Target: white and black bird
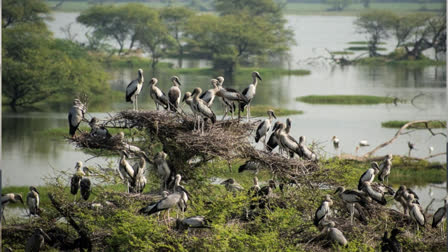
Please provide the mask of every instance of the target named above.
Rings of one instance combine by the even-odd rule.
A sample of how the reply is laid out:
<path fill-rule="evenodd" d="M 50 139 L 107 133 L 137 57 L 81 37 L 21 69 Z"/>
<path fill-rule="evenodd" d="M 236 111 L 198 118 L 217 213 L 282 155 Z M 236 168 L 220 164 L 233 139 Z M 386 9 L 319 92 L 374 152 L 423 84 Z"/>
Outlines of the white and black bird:
<path fill-rule="evenodd" d="M 139 212 L 144 214 L 149 215 L 162 211 L 169 210 L 176 207 L 180 209 L 185 208 L 186 203 L 182 199 L 185 193 L 186 192 L 175 192 L 163 198 L 156 203 L 155 204 L 151 203 L 150 205 L 139 210 Z"/>
<path fill-rule="evenodd" d="M 301 157 L 304 159 L 312 161 L 316 161 L 317 159 L 317 155 L 311 150 L 307 147 L 305 143 L 306 139 L 305 136 L 300 136 L 299 139 L 299 144 L 300 152 L 302 155 Z"/>
<path fill-rule="evenodd" d="M 126 89 L 126 102 L 131 102 L 133 105 L 133 110 L 138 110 L 138 95 L 140 94 L 144 81 L 143 71 L 142 69 L 138 69 L 138 77 L 130 82 L 128 85 Z"/>
<path fill-rule="evenodd" d="M 326 234 L 327 238 L 328 239 L 339 244 L 343 246 L 345 246 L 348 244 L 347 240 L 341 231 L 335 227 L 335 223 L 333 221 L 329 221 L 327 224 L 327 225 L 323 230 L 324 233 Z"/>
<path fill-rule="evenodd" d="M 258 83 L 258 78 L 261 82 L 262 80 L 262 79 L 259 73 L 255 71 L 251 74 L 253 80 L 251 84 L 246 88 L 242 91 L 242 93 L 246 98 L 247 102 L 239 103 L 240 111 L 244 112 L 244 110 L 247 106 L 247 120 L 250 120 L 250 106 L 251 102 L 254 98 L 256 94 L 256 90 Z"/>
<path fill-rule="evenodd" d="M 326 195 L 324 200 L 322 202 L 318 209 L 316 210 L 314 218 L 314 222 L 313 222 L 315 226 L 319 226 L 319 225 L 323 219 L 324 221 L 330 214 L 331 209 L 330 208 L 333 204 L 333 202 L 330 196 L 331 195 Z"/>
<path fill-rule="evenodd" d="M 366 193 L 370 198 L 382 205 L 386 205 L 387 203 L 386 198 L 385 200 L 384 192 L 375 190 L 371 185 L 372 182 L 371 182 L 367 180 L 362 182 L 362 191 Z"/>
<path fill-rule="evenodd" d="M 332 139 L 332 141 L 334 149 L 338 149 L 339 147 L 340 142 L 339 138 L 338 138 L 335 136 L 333 136 Z"/>
<path fill-rule="evenodd" d="M 158 87 L 157 86 L 158 81 L 156 78 L 152 78 L 149 83 L 150 89 L 150 95 L 153 100 L 154 100 L 157 110 L 159 110 L 159 106 L 161 106 L 165 109 L 168 109 L 169 105 L 169 99 L 162 90 Z"/>
<path fill-rule="evenodd" d="M 276 131 L 279 127 L 281 122 L 277 121 L 274 124 L 273 128 L 272 126 L 272 132 L 267 143 L 267 151 L 271 152 L 279 145 L 278 141 L 278 137 L 277 136 Z"/>
<path fill-rule="evenodd" d="M 70 110 L 69 111 L 68 117 L 69 129 L 69 133 L 71 137 L 75 137 L 74 136 L 80 124 L 84 119 L 84 115 L 86 112 L 86 106 L 78 99 L 73 99 L 73 104 Z"/>
<path fill-rule="evenodd" d="M 1 219 L 5 221 L 6 222 L 5 218 L 4 217 L 4 211 L 5 207 L 9 204 L 14 204 L 20 202 L 23 204 L 24 204 L 23 198 L 22 198 L 21 194 L 15 193 L 8 193 L 6 194 L 2 194 L 1 197 L 1 212 L 2 214 Z"/>
<path fill-rule="evenodd" d="M 39 206 L 40 202 L 39 192 L 37 190 L 34 186 L 30 186 L 29 189 L 30 190 L 27 195 L 26 201 L 28 208 L 30 217 L 32 215 L 39 215 L 41 210 L 40 210 Z"/>
<path fill-rule="evenodd" d="M 390 154 L 388 154 L 385 159 L 381 164 L 380 167 L 380 171 L 378 175 L 378 180 L 384 183 L 386 180 L 388 185 L 388 178 L 390 174 L 392 165 L 392 157 L 394 157 Z"/>
<path fill-rule="evenodd" d="M 241 191 L 245 189 L 237 182 L 232 178 L 230 178 L 220 183 L 221 185 L 225 185 L 226 190 L 232 192 Z"/>
<path fill-rule="evenodd" d="M 359 146 L 362 147 L 370 146 L 370 145 L 367 140 L 362 140 L 360 141 L 359 142 Z"/>
<path fill-rule="evenodd" d="M 435 228 L 440 224 L 441 224 L 441 233 L 443 233 L 443 221 L 446 217 L 447 211 L 447 200 L 445 199 L 444 201 L 444 205 L 441 207 L 434 213 L 432 223 L 432 227 Z"/>
<path fill-rule="evenodd" d="M 394 199 L 400 203 L 403 208 L 403 211 L 405 215 L 408 215 L 409 213 L 409 209 L 408 205 L 409 195 L 412 194 L 413 194 L 414 201 L 418 202 L 419 197 L 415 194 L 415 192 L 408 188 L 404 185 L 401 185 L 397 191 L 395 192 Z"/>
<path fill-rule="evenodd" d="M 279 146 L 288 153 L 290 158 L 294 157 L 294 153 L 295 153 L 301 157 L 303 156 L 302 150 L 298 142 L 291 136 L 285 131 L 286 126 L 282 123 L 281 122 L 275 132 Z"/>
<path fill-rule="evenodd" d="M 249 189 L 248 194 L 249 195 L 253 195 L 257 194 L 260 190 L 261 188 L 259 184 L 258 179 L 259 178 L 255 177 L 253 179 L 253 183 L 254 183 L 252 187 Z"/>
<path fill-rule="evenodd" d="M 134 172 L 133 168 L 127 160 L 126 158 L 129 158 L 129 156 L 127 152 L 125 151 L 121 151 L 121 157 L 119 161 L 119 169 L 118 169 L 121 174 L 128 189 L 128 194 L 130 191 L 130 186 L 132 181 L 134 177 Z"/>
<path fill-rule="evenodd" d="M 227 99 L 220 96 L 219 95 L 219 99 L 223 105 L 225 109 L 224 115 L 223 115 L 222 119 L 223 121 L 228 112 L 229 113 L 231 114 L 231 118 L 233 119 L 236 108 L 234 101 L 230 100 Z M 223 87 L 224 77 L 220 76 L 219 75 L 216 79 L 218 80 L 218 93 L 220 89 L 221 90 L 225 91 L 238 93 L 239 92 L 233 89 L 228 89 Z"/>
<path fill-rule="evenodd" d="M 202 127 L 201 131 L 203 135 L 204 129 L 205 119 L 210 119 L 213 125 L 216 121 L 216 116 L 214 112 L 207 105 L 204 101 L 199 98 L 200 94 L 202 93 L 202 89 L 200 88 L 195 88 L 192 94 L 193 98 L 193 104 L 197 113 L 202 120 Z"/>
<path fill-rule="evenodd" d="M 82 178 L 85 174 L 82 168 L 82 164 L 83 165 L 81 161 L 78 161 L 75 166 L 76 171 L 75 172 L 71 179 L 70 188 L 70 190 L 71 194 L 75 195 L 75 199 L 76 201 L 76 196 L 80 186 L 80 182 Z"/>
<path fill-rule="evenodd" d="M 424 214 L 424 212 L 422 208 L 419 203 L 414 202 L 414 196 L 413 194 L 409 194 L 408 201 L 408 207 L 410 216 L 412 220 L 416 223 L 417 231 L 419 230 L 419 226 L 425 226 L 426 222 L 426 218 Z"/>
<path fill-rule="evenodd" d="M 208 107 L 211 107 L 215 98 L 216 94 L 219 90 L 218 84 L 218 80 L 216 79 L 211 79 L 211 83 L 213 87 L 213 89 L 210 89 L 205 92 L 201 94 L 200 99 L 201 99 L 206 103 Z"/>
<path fill-rule="evenodd" d="M 26 252 L 37 252 L 41 250 L 44 246 L 45 244 L 45 240 L 50 241 L 51 241 L 51 238 L 40 228 L 36 228 L 38 229 L 35 229 L 32 235 L 27 241 L 25 249 Z"/>
<path fill-rule="evenodd" d="M 97 138 L 104 139 L 108 139 L 112 137 L 110 133 L 108 132 L 107 128 L 102 125 L 98 125 L 98 120 L 96 117 L 92 117 L 92 118 L 89 123 L 89 125 L 91 128 L 90 135 Z"/>
<path fill-rule="evenodd" d="M 258 174 L 259 170 L 261 166 L 261 165 L 258 161 L 252 160 L 248 160 L 242 165 L 238 168 L 238 172 L 240 173 L 246 171 L 251 171 L 255 173 L 253 174 Z"/>
<path fill-rule="evenodd" d="M 368 204 L 368 199 L 360 192 L 352 190 L 347 190 L 346 191 L 344 187 L 338 187 L 336 191 L 335 190 L 335 194 L 338 193 L 339 197 L 345 202 L 343 203 L 351 204 L 350 213 L 351 224 L 353 224 L 354 208 L 356 203 L 359 203 L 362 207 L 366 207 Z"/>
<path fill-rule="evenodd" d="M 415 149 L 415 144 L 409 141 L 408 140 L 408 145 L 409 151 L 408 155 L 410 158 L 411 154 L 411 151 Z"/>
<path fill-rule="evenodd" d="M 175 180 L 175 184 L 173 188 L 173 191 L 179 193 L 181 193 L 181 201 L 178 206 L 182 213 L 182 218 L 184 218 L 184 214 L 186 210 L 188 200 L 191 199 L 191 195 L 181 184 L 180 186 L 181 176 L 180 174 L 176 174 Z"/>
<path fill-rule="evenodd" d="M 82 178 L 80 182 L 80 191 L 81 195 L 84 200 L 88 200 L 89 197 L 91 193 L 91 182 L 89 178 L 89 176 L 90 170 L 86 167 L 84 167 L 83 170 L 85 175 Z"/>
<path fill-rule="evenodd" d="M 368 181 L 373 182 L 374 179 L 376 174 L 379 172 L 379 168 L 377 163 L 372 161 L 371 166 L 367 171 L 362 174 L 359 180 L 358 185 L 358 190 L 361 190 L 363 185 L 361 184 L 365 181 Z"/>
<path fill-rule="evenodd" d="M 152 209 L 153 208 L 156 206 L 159 200 L 157 201 L 155 201 L 150 203 L 145 207 L 141 208 L 139 211 L 140 214 L 144 214 L 149 215 L 149 213 Z M 167 191 L 162 191 L 162 194 L 161 192 L 162 199 L 167 197 L 170 193 Z"/>
<path fill-rule="evenodd" d="M 173 86 L 169 89 L 168 93 L 169 103 L 169 109 L 174 112 L 176 112 L 178 107 L 180 103 L 181 95 L 181 91 L 179 87 L 181 85 L 182 85 L 179 79 L 180 78 L 176 76 L 172 76 L 171 79 L 172 84 L 173 82 Z"/>
<path fill-rule="evenodd" d="M 146 176 L 145 178 L 146 164 L 144 154 L 140 154 L 140 157 L 138 162 L 134 164 L 133 168 L 134 172 L 134 177 L 132 183 L 132 187 L 130 191 L 134 193 L 142 193 L 146 185 L 147 181 Z"/>
<path fill-rule="evenodd" d="M 224 88 L 221 86 L 219 86 L 219 91 L 215 94 L 218 96 L 222 98 L 222 102 L 226 104 L 226 106 L 232 113 L 232 120 L 233 118 L 233 112 L 234 112 L 236 108 L 235 107 L 234 102 L 236 102 L 240 105 L 238 105 L 239 108 L 241 104 L 246 104 L 248 103 L 248 99 L 242 94 L 236 90 L 231 88 Z M 226 114 L 222 117 L 224 118 Z"/>
<path fill-rule="evenodd" d="M 209 228 L 211 227 L 210 224 L 211 221 L 207 219 L 203 216 L 192 216 L 194 217 L 189 217 L 181 220 L 179 219 L 176 220 L 176 228 L 182 230 L 189 228 Z"/>
<path fill-rule="evenodd" d="M 274 118 L 277 119 L 277 118 L 273 110 L 271 110 L 271 109 L 267 111 L 268 118 L 261 122 L 258 127 L 256 131 L 255 142 L 258 143 L 258 141 L 262 138 L 264 138 L 264 145 L 266 150 L 267 148 L 267 134 L 269 131 L 271 127 L 271 123 Z"/>
<path fill-rule="evenodd" d="M 155 155 L 154 160 L 155 168 L 157 169 L 157 173 L 159 176 L 161 180 L 161 189 L 162 191 L 167 189 L 169 179 L 170 179 L 171 170 L 166 160 L 167 156 L 166 152 L 161 151 Z"/>

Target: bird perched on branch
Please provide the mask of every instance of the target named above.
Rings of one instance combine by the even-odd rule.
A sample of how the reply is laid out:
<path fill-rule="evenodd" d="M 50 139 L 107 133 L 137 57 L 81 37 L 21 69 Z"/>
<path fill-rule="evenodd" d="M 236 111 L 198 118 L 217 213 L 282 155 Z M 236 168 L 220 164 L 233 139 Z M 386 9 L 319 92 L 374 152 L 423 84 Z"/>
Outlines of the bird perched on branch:
<path fill-rule="evenodd" d="M 207 105 L 203 100 L 199 99 L 200 94 L 202 93 L 202 89 L 200 88 L 195 88 L 192 94 L 193 98 L 193 104 L 195 108 L 195 110 L 202 120 L 202 128 L 201 133 L 203 134 L 204 133 L 204 129 L 205 119 L 210 119 L 213 125 L 216 121 L 216 116 L 214 112 Z"/>
<path fill-rule="evenodd" d="M 75 137 L 74 136 L 80 124 L 84 119 L 84 115 L 86 112 L 86 106 L 78 99 L 73 99 L 73 104 L 69 112 L 68 117 L 69 129 L 69 133 L 71 137 Z"/>
<path fill-rule="evenodd" d="M 415 149 L 415 144 L 410 142 L 411 141 L 408 141 L 408 145 L 409 151 L 408 155 L 410 158 L 411 154 L 411 151 Z"/>
<path fill-rule="evenodd" d="M 140 93 L 144 82 L 143 71 L 142 69 L 138 69 L 138 77 L 130 82 L 128 85 L 126 89 L 126 102 L 131 102 L 133 105 L 133 110 L 138 110 L 138 96 Z"/>
<path fill-rule="evenodd" d="M 180 102 L 181 92 L 179 86 L 182 85 L 179 79 L 180 78 L 176 76 L 172 76 L 171 79 L 173 85 L 170 89 L 168 93 L 169 102 L 169 106 L 168 106 L 171 111 L 176 112 Z"/>
<path fill-rule="evenodd" d="M 255 71 L 251 74 L 253 80 L 251 84 L 246 88 L 243 90 L 242 95 L 244 95 L 246 98 L 247 102 L 244 102 L 239 104 L 240 110 L 242 112 L 244 112 L 244 110 L 247 106 L 247 113 L 246 113 L 248 122 L 250 119 L 250 104 L 254 97 L 255 97 L 257 85 L 258 85 L 258 78 L 261 82 L 262 80 L 262 79 L 259 73 Z"/>
<path fill-rule="evenodd" d="M 264 120 L 264 121 L 260 123 L 256 131 L 255 142 L 258 143 L 258 141 L 262 138 L 264 138 L 264 146 L 266 150 L 267 148 L 267 134 L 269 131 L 271 127 L 271 123 L 273 119 L 273 118 L 277 119 L 273 110 L 272 111 L 271 109 L 267 111 L 268 118 Z"/>
<path fill-rule="evenodd" d="M 228 112 L 230 112 L 231 116 L 232 120 L 233 119 L 236 108 L 235 104 L 233 100 L 229 100 L 226 98 L 219 96 L 219 99 L 223 105 L 225 109 L 224 115 L 223 115 L 222 119 L 223 121 Z M 223 87 L 224 77 L 220 76 L 219 75 L 216 79 L 218 80 L 218 91 L 216 94 L 221 90 L 229 92 L 239 93 L 235 90 L 230 88 L 225 88 Z"/>
<path fill-rule="evenodd" d="M 155 78 L 152 78 L 149 83 L 150 87 L 150 95 L 153 100 L 154 100 L 157 110 L 159 110 L 159 106 L 161 106 L 165 109 L 168 109 L 170 103 L 168 98 L 162 90 L 157 87 L 157 82 L 159 81 Z"/>
<path fill-rule="evenodd" d="M 442 223 L 441 228 L 441 233 L 443 236 L 443 220 L 445 219 L 447 211 L 447 199 L 444 200 L 444 205 L 437 210 L 434 214 L 433 216 L 432 227 L 435 228 L 441 223 Z"/>
<path fill-rule="evenodd" d="M 214 88 L 212 89 L 210 89 L 205 92 L 201 94 L 200 99 L 201 99 L 206 103 L 208 107 L 211 107 L 215 98 L 216 94 L 219 90 L 218 84 L 218 80 L 214 79 L 211 79 L 211 83 Z"/>
<path fill-rule="evenodd" d="M 300 136 L 299 139 L 299 144 L 300 152 L 302 155 L 300 156 L 304 159 L 312 161 L 316 161 L 317 159 L 317 155 L 307 147 L 305 143 L 306 139 L 305 136 Z"/>

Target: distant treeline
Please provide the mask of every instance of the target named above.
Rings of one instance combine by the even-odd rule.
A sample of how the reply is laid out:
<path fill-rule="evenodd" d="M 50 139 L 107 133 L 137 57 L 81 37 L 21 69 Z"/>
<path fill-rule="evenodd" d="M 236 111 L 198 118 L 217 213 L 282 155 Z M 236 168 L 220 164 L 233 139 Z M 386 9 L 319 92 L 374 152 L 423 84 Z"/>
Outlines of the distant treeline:
<path fill-rule="evenodd" d="M 371 0 L 371 3 L 421 3 L 419 4 L 426 3 L 442 3 L 447 0 L 444 0 L 398 0 Z M 329 1 L 327 0 L 287 0 L 288 3 L 312 3 L 321 4 L 326 3 Z M 364 1 L 358 0 L 353 0 L 352 3 L 361 3 Z"/>

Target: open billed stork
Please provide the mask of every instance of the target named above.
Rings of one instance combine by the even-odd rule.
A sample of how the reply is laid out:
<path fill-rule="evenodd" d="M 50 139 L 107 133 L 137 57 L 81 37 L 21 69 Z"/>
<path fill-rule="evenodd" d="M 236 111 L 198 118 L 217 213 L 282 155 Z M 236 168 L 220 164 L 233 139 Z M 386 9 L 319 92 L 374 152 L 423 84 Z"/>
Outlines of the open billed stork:
<path fill-rule="evenodd" d="M 335 194 L 338 193 L 339 197 L 346 203 L 351 204 L 350 212 L 350 216 L 351 224 L 353 224 L 354 209 L 354 205 L 358 202 L 361 206 L 366 207 L 368 203 L 368 199 L 363 195 L 363 193 L 352 190 L 347 190 L 346 191 L 344 187 L 338 187 L 335 192 Z"/>
<path fill-rule="evenodd" d="M 37 190 L 34 186 L 30 186 L 29 189 L 30 190 L 27 195 L 26 201 L 28 208 L 30 217 L 32 215 L 38 215 L 40 214 L 40 210 L 39 206 L 40 202 L 39 192 Z"/>
<path fill-rule="evenodd" d="M 37 252 L 44 247 L 45 242 L 46 241 L 44 240 L 51 241 L 51 238 L 40 228 L 36 228 L 33 234 L 27 241 L 25 249 L 26 252 Z"/>
<path fill-rule="evenodd" d="M 180 78 L 176 76 L 172 76 L 171 79 L 171 83 L 172 81 L 173 85 L 169 90 L 168 94 L 169 102 L 169 106 L 168 106 L 171 111 L 176 112 L 180 102 L 181 92 L 179 86 L 182 85 L 179 79 Z"/>
<path fill-rule="evenodd" d="M 417 231 L 418 233 L 419 227 L 420 226 L 425 226 L 426 222 L 426 218 L 424 214 L 424 212 L 422 208 L 419 203 L 414 202 L 414 196 L 413 194 L 409 194 L 408 202 L 408 207 L 411 219 L 416 223 Z"/>
<path fill-rule="evenodd" d="M 272 111 L 271 109 L 267 111 L 268 118 L 261 122 L 256 131 L 255 142 L 258 143 L 258 141 L 262 138 L 264 138 L 264 146 L 266 150 L 267 148 L 267 134 L 269 131 L 271 127 L 271 123 L 274 117 L 276 120 L 277 118 L 273 110 Z"/>
<path fill-rule="evenodd" d="M 272 132 L 267 143 L 267 151 L 272 152 L 278 145 L 278 140 L 276 132 L 280 125 L 280 122 L 278 121 L 276 121 L 273 126 L 272 128 Z"/>
<path fill-rule="evenodd" d="M 119 171 L 123 179 L 126 184 L 128 190 L 128 194 L 130 191 L 130 187 L 134 177 L 134 170 L 133 168 L 126 159 L 127 158 L 129 158 L 129 156 L 127 152 L 125 151 L 121 151 L 121 157 L 119 161 Z"/>
<path fill-rule="evenodd" d="M 149 215 L 162 211 L 167 210 L 168 216 L 169 214 L 169 210 L 173 208 L 177 207 L 180 209 L 185 209 L 186 207 L 186 202 L 182 201 L 186 193 L 182 191 L 183 192 L 177 192 L 170 194 L 167 196 L 163 198 L 156 203 L 154 204 L 152 203 L 146 207 L 143 208 L 138 212 L 143 213 Z"/>
<path fill-rule="evenodd" d="M 225 109 L 224 116 L 223 114 L 222 120 L 224 119 L 228 112 L 230 112 L 232 120 L 236 109 L 236 107 L 234 101 L 226 99 L 226 98 L 219 96 L 219 99 L 223 105 Z M 239 92 L 235 90 L 230 88 L 225 88 L 223 87 L 224 77 L 220 76 L 219 75 L 216 79 L 218 80 L 218 91 L 221 90 L 238 93 Z"/>
<path fill-rule="evenodd" d="M 305 143 L 306 139 L 306 137 L 304 136 L 300 136 L 299 139 L 299 145 L 300 151 L 302 154 L 302 158 L 307 160 L 316 161 L 317 159 L 317 155 L 307 147 Z"/>
<path fill-rule="evenodd" d="M 150 87 L 150 95 L 153 100 L 154 100 L 157 110 L 159 110 L 159 106 L 161 106 L 165 109 L 168 109 L 169 105 L 169 99 L 161 89 L 157 87 L 157 82 L 159 81 L 155 78 L 152 78 L 149 83 Z"/>
<path fill-rule="evenodd" d="M 211 107 L 215 98 L 216 94 L 219 90 L 218 84 L 218 80 L 214 79 L 211 79 L 211 83 L 213 87 L 213 89 L 210 89 L 200 95 L 200 99 L 201 99 L 206 103 L 208 107 Z"/>
<path fill-rule="evenodd" d="M 285 131 L 286 126 L 282 123 L 280 123 L 275 133 L 277 134 L 278 144 L 279 142 L 280 147 L 288 153 L 290 158 L 294 157 L 294 153 L 302 157 L 303 155 L 302 151 L 298 142 L 291 136 Z"/>
<path fill-rule="evenodd" d="M 241 191 L 245 189 L 237 182 L 232 178 L 230 178 L 220 183 L 221 185 L 225 185 L 226 190 L 232 192 Z"/>
<path fill-rule="evenodd" d="M 223 102 L 225 103 L 228 108 L 232 107 L 233 108 L 229 111 L 235 111 L 234 102 L 236 102 L 241 105 L 242 104 L 246 104 L 248 103 L 248 99 L 242 94 L 236 90 L 231 88 L 223 88 L 220 84 L 219 89 L 219 91 L 215 94 L 220 97 L 221 97 Z M 224 114 L 223 118 L 223 120 L 225 116 Z M 233 119 L 233 115 L 232 113 L 232 117 Z"/>
<path fill-rule="evenodd" d="M 326 195 L 320 206 L 316 211 L 315 213 L 314 222 L 313 222 L 315 226 L 319 226 L 319 224 L 329 216 L 331 212 L 330 208 L 333 204 L 333 202 L 330 196 L 331 195 Z"/>
<path fill-rule="evenodd" d="M 108 131 L 106 127 L 98 125 L 98 118 L 94 117 L 93 116 L 89 123 L 89 125 L 91 128 L 90 134 L 91 136 L 103 139 L 108 139 L 112 137 L 110 133 Z"/>
<path fill-rule="evenodd" d="M 90 171 L 89 168 L 85 167 L 83 169 L 85 175 L 82 178 L 80 182 L 80 192 L 83 199 L 87 201 L 90 196 L 91 192 L 91 182 L 89 178 Z"/>
<path fill-rule="evenodd" d="M 168 181 L 170 178 L 171 170 L 166 160 L 167 156 L 166 152 L 160 151 L 162 152 L 157 153 L 154 158 L 154 163 L 157 170 L 157 172 L 161 179 L 161 189 L 162 191 L 167 189 Z"/>
<path fill-rule="evenodd" d="M 403 233 L 401 231 L 395 228 L 391 231 L 391 233 L 390 237 L 388 237 L 388 233 L 386 230 L 382 238 L 381 247 L 381 251 L 384 252 L 388 251 L 393 252 L 401 252 L 402 250 L 400 242 L 396 239 L 396 236 L 401 233 Z"/>
<path fill-rule="evenodd" d="M 408 215 L 409 210 L 408 201 L 410 197 L 411 193 L 413 196 L 414 201 L 418 203 L 418 199 L 419 199 L 418 195 L 411 189 L 406 187 L 405 185 L 401 185 L 394 195 L 394 199 L 400 203 L 402 205 L 403 209 L 405 215 Z"/>
<path fill-rule="evenodd" d="M 338 149 L 339 147 L 340 139 L 335 136 L 333 136 L 331 140 L 332 140 L 333 145 L 334 149 Z"/>
<path fill-rule="evenodd" d="M 72 176 L 71 181 L 71 187 L 70 192 L 75 196 L 75 200 L 76 200 L 76 196 L 80 186 L 80 182 L 82 178 L 85 174 L 82 168 L 82 164 L 83 165 L 81 161 L 78 161 L 75 166 L 76 171 L 74 175 Z"/>
<path fill-rule="evenodd" d="M 209 108 L 205 102 L 199 98 L 200 94 L 202 93 L 202 89 L 197 87 L 198 88 L 195 88 L 192 94 L 193 98 L 193 104 L 197 113 L 202 120 L 202 127 L 201 131 L 202 135 L 204 133 L 204 129 L 205 119 L 210 119 L 213 125 L 216 121 L 216 116 L 214 112 Z M 201 121 L 200 119 L 199 122 Z"/>
<path fill-rule="evenodd" d="M 328 239 L 339 244 L 343 246 L 346 246 L 348 242 L 347 241 L 347 240 L 341 231 L 335 227 L 335 223 L 333 221 L 329 221 L 326 226 L 323 230 L 323 233 L 325 233 Z"/>
<path fill-rule="evenodd" d="M 146 170 L 146 163 L 144 154 L 140 153 L 139 155 L 140 157 L 138 162 L 134 164 L 133 168 L 134 172 L 134 176 L 132 182 L 131 192 L 138 193 L 142 193 L 146 185 L 147 181 L 147 180 L 144 174 Z"/>
<path fill-rule="evenodd" d="M 130 82 L 128 85 L 126 89 L 126 102 L 131 102 L 133 105 L 133 110 L 138 110 L 138 96 L 140 93 L 144 82 L 143 71 L 142 69 L 138 69 L 138 77 Z"/>
<path fill-rule="evenodd" d="M 444 200 L 444 205 L 441 207 L 434 213 L 432 223 L 432 227 L 435 228 L 440 224 L 441 228 L 441 234 L 443 234 L 443 219 L 445 219 L 447 212 L 447 199 Z"/>
<path fill-rule="evenodd" d="M 178 206 L 182 213 L 182 218 L 184 218 L 184 214 L 187 208 L 187 203 L 189 199 L 190 197 L 191 199 L 191 195 L 181 184 L 180 186 L 181 176 L 180 174 L 176 174 L 175 180 L 175 184 L 173 188 L 173 191 L 179 193 L 181 193 L 181 201 Z"/>
<path fill-rule="evenodd" d="M 69 129 L 69 133 L 71 137 L 75 137 L 74 136 L 82 120 L 84 120 L 84 115 L 86 112 L 86 106 L 78 99 L 73 99 L 73 104 L 70 110 L 69 111 L 68 117 Z"/>
<path fill-rule="evenodd" d="M 2 195 L 1 196 L 1 219 L 5 221 L 6 224 L 6 220 L 4 216 L 4 211 L 5 207 L 9 204 L 13 204 L 18 202 L 22 202 L 20 203 L 24 204 L 21 194 L 15 193 L 9 193 Z"/>
<path fill-rule="evenodd" d="M 382 182 L 387 181 L 387 185 L 388 183 L 388 178 L 390 174 L 392 165 L 392 155 L 390 154 L 388 154 L 383 162 L 380 167 L 380 171 L 378 175 L 378 179 Z"/>
<path fill-rule="evenodd" d="M 376 162 L 372 162 L 370 168 L 362 174 L 359 180 L 358 185 L 358 190 L 361 190 L 363 186 L 363 184 L 361 184 L 365 181 L 373 182 L 375 175 L 379 172 L 379 168 L 377 163 Z"/>
<path fill-rule="evenodd" d="M 257 85 L 258 85 L 258 78 L 261 82 L 262 80 L 262 79 L 259 73 L 255 71 L 251 73 L 253 81 L 247 88 L 245 88 L 242 93 L 245 97 L 246 97 L 247 101 L 246 103 L 241 103 L 239 104 L 240 108 L 240 111 L 244 112 L 244 108 L 248 107 L 247 108 L 247 119 L 249 122 L 250 118 L 250 104 L 254 97 L 255 97 Z"/>
<path fill-rule="evenodd" d="M 371 185 L 372 182 L 368 181 L 363 181 L 362 184 L 362 191 L 363 191 L 371 198 L 375 201 L 382 205 L 386 205 L 387 203 L 386 198 L 385 200 L 384 192 L 375 190 Z"/>

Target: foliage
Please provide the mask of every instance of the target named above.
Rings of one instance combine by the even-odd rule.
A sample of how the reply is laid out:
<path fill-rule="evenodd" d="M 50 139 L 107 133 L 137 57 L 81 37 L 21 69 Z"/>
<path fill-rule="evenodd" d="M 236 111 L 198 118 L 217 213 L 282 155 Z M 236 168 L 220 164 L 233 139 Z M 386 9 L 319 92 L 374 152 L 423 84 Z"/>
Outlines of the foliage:
<path fill-rule="evenodd" d="M 378 56 L 377 49 L 378 51 L 378 43 L 385 39 L 389 37 L 388 31 L 392 24 L 394 18 L 394 14 L 390 11 L 370 10 L 372 11 L 365 12 L 360 15 L 355 22 L 356 27 L 357 25 L 358 32 L 367 34 L 369 37 L 369 43 L 368 45 L 369 53 L 369 57 Z"/>
<path fill-rule="evenodd" d="M 381 126 L 387 128 L 400 128 L 410 121 L 387 121 L 381 123 Z M 428 125 L 429 128 L 446 128 L 446 122 L 440 121 L 431 121 Z M 410 126 L 409 128 L 420 129 L 425 129 L 428 127 L 423 123 L 418 123 Z"/>
<path fill-rule="evenodd" d="M 41 27 L 45 27 L 44 20 L 48 17 L 49 9 L 43 0 L 2 0 L 2 28 L 4 29 L 10 26 L 18 24 L 28 23 L 32 23 L 37 26 Z"/>
<path fill-rule="evenodd" d="M 296 100 L 301 101 L 306 103 L 317 104 L 344 104 L 349 105 L 370 104 L 393 103 L 395 98 L 391 97 L 368 96 L 366 95 L 308 95 L 310 96 L 297 97 Z"/>
<path fill-rule="evenodd" d="M 188 23 L 189 18 L 194 15 L 193 11 L 187 8 L 183 7 L 167 7 L 160 10 L 160 16 L 164 24 L 166 25 L 169 32 L 176 42 L 178 49 L 179 56 L 183 58 L 185 40 L 184 36 L 184 32 Z"/>
<path fill-rule="evenodd" d="M 266 111 L 270 109 L 274 110 L 276 116 L 286 116 L 290 115 L 303 114 L 303 111 L 297 110 L 293 110 L 278 108 L 273 106 L 265 105 L 253 105 L 255 106 L 251 106 L 251 115 L 258 117 L 265 117 L 267 116 Z"/>
<path fill-rule="evenodd" d="M 90 60 L 85 51 L 77 45 L 72 42 L 52 39 L 51 34 L 43 27 L 26 24 L 20 24 L 13 27 L 3 30 L 3 42 L 2 46 L 4 67 L 2 76 L 3 86 L 2 92 L 10 106 L 15 110 L 17 106 L 29 106 L 49 98 L 58 98 L 67 101 L 67 97 L 72 97 L 82 92 L 88 95 L 96 95 L 104 93 L 108 88 L 103 85 L 106 80 L 106 76 L 98 64 Z"/>
<path fill-rule="evenodd" d="M 326 3 L 331 5 L 331 8 L 327 10 L 329 11 L 341 11 L 348 7 L 352 2 L 351 0 L 325 0 Z"/>

